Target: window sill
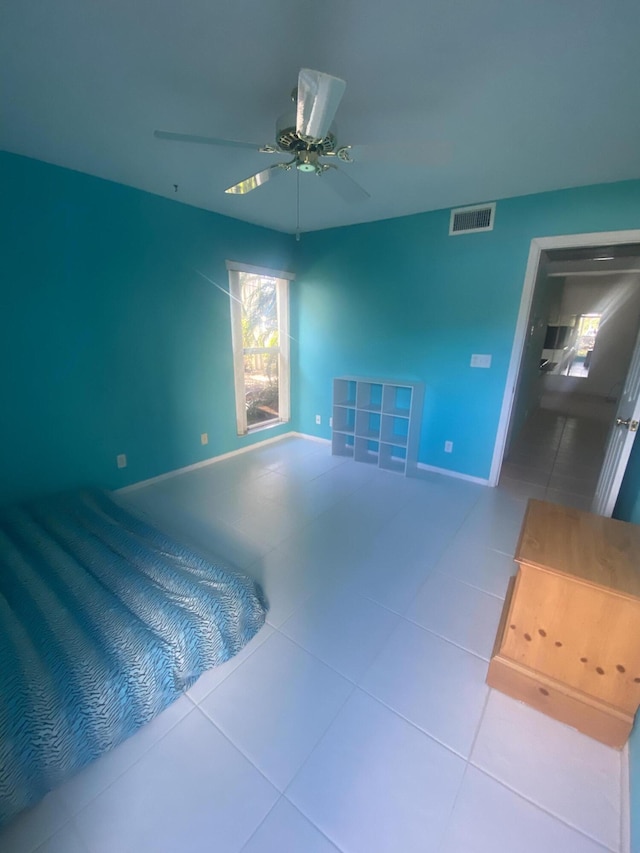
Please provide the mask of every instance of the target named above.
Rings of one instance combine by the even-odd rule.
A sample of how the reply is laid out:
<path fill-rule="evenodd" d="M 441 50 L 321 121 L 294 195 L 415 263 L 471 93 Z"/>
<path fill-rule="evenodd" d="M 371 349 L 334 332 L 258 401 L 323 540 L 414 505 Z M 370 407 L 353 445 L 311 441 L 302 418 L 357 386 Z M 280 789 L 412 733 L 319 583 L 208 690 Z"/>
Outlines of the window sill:
<path fill-rule="evenodd" d="M 258 432 L 270 429 L 287 423 L 288 422 L 278 418 L 278 419 L 271 420 L 254 426 L 248 427 L 247 434 L 249 435 Z"/>

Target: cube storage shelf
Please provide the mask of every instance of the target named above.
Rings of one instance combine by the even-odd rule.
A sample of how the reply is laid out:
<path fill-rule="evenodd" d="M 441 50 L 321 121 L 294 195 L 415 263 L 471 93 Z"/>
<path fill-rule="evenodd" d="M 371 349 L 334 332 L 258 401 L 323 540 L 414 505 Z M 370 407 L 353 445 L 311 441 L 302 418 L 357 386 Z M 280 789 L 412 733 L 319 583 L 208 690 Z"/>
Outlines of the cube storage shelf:
<path fill-rule="evenodd" d="M 416 471 L 424 395 L 424 384 L 417 382 L 392 381 L 346 376 L 333 379 L 333 416 L 332 455 L 348 456 L 357 461 L 375 465 L 383 469 L 408 475 Z"/>

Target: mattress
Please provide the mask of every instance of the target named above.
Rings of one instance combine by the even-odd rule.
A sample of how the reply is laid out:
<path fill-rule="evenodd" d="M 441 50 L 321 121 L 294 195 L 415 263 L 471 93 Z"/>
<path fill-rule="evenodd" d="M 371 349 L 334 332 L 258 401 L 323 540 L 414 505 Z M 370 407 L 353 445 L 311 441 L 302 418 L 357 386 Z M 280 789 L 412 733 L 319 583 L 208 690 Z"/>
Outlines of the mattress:
<path fill-rule="evenodd" d="M 0 810 L 0 826 L 94 759 L 124 740 L 173 702 L 206 670 L 231 658 L 249 641 L 264 623 L 266 607 L 262 592 L 255 582 L 221 563 L 209 561 L 132 513 L 107 492 L 83 490 L 0 510 Z"/>

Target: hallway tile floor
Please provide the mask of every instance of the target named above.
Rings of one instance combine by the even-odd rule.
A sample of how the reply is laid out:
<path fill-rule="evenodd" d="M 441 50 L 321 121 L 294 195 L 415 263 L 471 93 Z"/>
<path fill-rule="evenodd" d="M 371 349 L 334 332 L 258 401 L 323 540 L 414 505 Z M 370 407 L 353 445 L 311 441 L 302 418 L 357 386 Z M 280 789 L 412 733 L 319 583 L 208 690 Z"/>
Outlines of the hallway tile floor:
<path fill-rule="evenodd" d="M 588 417 L 540 407 L 529 418 L 514 440 L 502 467 L 500 486 L 514 496 L 534 497 L 589 510 L 602 464 L 610 422 L 600 417 Z"/>

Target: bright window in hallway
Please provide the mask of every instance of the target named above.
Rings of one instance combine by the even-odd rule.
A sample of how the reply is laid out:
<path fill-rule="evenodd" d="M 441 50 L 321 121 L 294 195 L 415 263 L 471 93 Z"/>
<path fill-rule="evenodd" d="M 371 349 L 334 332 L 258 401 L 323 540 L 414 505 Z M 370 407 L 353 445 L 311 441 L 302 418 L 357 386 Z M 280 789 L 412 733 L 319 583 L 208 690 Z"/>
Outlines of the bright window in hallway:
<path fill-rule="evenodd" d="M 601 314 L 583 314 L 578 318 L 577 329 L 570 358 L 564 375 L 576 377 L 588 377 L 591 365 L 591 361 L 597 335 L 599 330 L 601 319 Z"/>
<path fill-rule="evenodd" d="M 229 276 L 237 426 L 238 434 L 288 421 L 290 417 L 289 381 L 289 279 L 279 272 L 228 263 Z"/>

